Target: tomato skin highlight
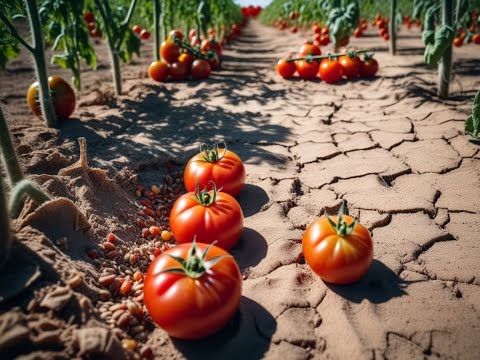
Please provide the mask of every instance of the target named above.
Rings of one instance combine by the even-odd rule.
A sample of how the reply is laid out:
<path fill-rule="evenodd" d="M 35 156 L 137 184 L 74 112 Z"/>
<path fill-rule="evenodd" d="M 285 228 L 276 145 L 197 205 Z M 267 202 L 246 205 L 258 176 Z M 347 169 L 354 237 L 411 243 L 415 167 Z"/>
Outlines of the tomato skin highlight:
<path fill-rule="evenodd" d="M 62 78 L 58 76 L 50 76 L 48 79 L 48 85 L 50 89 L 54 110 L 58 119 L 66 119 L 70 117 L 75 110 L 76 100 L 75 93 L 72 87 Z M 41 109 L 39 99 L 39 86 L 38 82 L 34 82 L 29 88 L 27 94 L 27 103 L 32 112 L 37 116 L 41 116 Z"/>
<path fill-rule="evenodd" d="M 178 61 L 184 63 L 188 64 L 189 66 L 195 61 L 195 57 L 191 54 L 188 52 L 184 52 L 178 57 Z"/>
<path fill-rule="evenodd" d="M 152 62 L 148 69 L 148 74 L 150 78 L 156 81 L 161 82 L 166 81 L 168 77 L 169 73 L 169 67 L 166 63 L 159 61 L 155 61 L 153 62 Z"/>
<path fill-rule="evenodd" d="M 227 250 L 234 246 L 240 238 L 243 228 L 243 213 L 239 204 L 231 195 L 219 191 L 216 195 L 216 199 L 214 203 L 208 206 L 201 205 L 197 201 L 194 193 L 188 193 L 181 196 L 174 204 L 169 217 L 170 227 L 175 238 L 180 243 L 187 243 L 191 242 L 195 239 L 200 242 L 208 244 L 212 243 L 216 241 L 215 245 Z"/>
<path fill-rule="evenodd" d="M 150 32 L 148 30 L 144 29 L 142 30 L 141 30 L 140 34 L 140 38 L 143 40 L 148 40 L 150 37 Z"/>
<path fill-rule="evenodd" d="M 186 258 L 192 244 L 179 245 L 166 251 L 151 263 L 144 278 L 144 302 L 153 321 L 163 329 L 171 336 L 182 339 L 197 339 L 206 337 L 223 328 L 234 315 L 240 304 L 242 285 L 241 273 L 238 266 L 233 257 L 221 248 L 214 246 L 207 253 L 206 260 L 219 256 L 225 256 L 197 280 L 181 274 L 167 273 L 163 271 L 173 268 L 178 268 L 180 264 L 165 254 Z M 197 243 L 197 255 L 205 250 L 206 244 Z"/>
<path fill-rule="evenodd" d="M 245 183 L 246 173 L 242 160 L 233 152 L 227 149 L 224 155 L 224 149 L 219 149 L 219 156 L 225 155 L 216 162 L 207 162 L 200 153 L 192 157 L 187 164 L 184 173 L 184 181 L 185 187 L 188 192 L 195 192 L 197 178 L 199 183 L 200 189 L 206 188 L 212 190 L 211 180 L 215 183 L 218 189 L 235 197 L 240 193 Z"/>
<path fill-rule="evenodd" d="M 200 80 L 205 79 L 209 77 L 211 72 L 211 67 L 208 61 L 201 59 L 197 59 L 192 63 L 191 68 L 191 74 L 193 79 L 196 80 Z"/>
<path fill-rule="evenodd" d="M 327 58 L 322 60 L 319 70 L 319 75 L 324 82 L 330 83 L 334 83 L 341 79 L 343 75 L 343 67 L 336 61 L 332 61 Z"/>
<path fill-rule="evenodd" d="M 316 61 L 308 62 L 305 60 L 299 60 L 295 62 L 296 68 L 297 71 L 300 77 L 304 80 L 311 80 L 315 78 L 318 72 L 319 67 L 319 63 Z"/>
<path fill-rule="evenodd" d="M 341 238 L 332 227 L 324 215 L 311 224 L 307 229 L 303 237 L 302 242 L 303 253 L 306 261 L 314 273 L 327 282 L 337 284 L 348 284 L 356 281 L 366 274 L 373 260 L 373 242 L 369 232 L 363 225 L 357 224 L 351 234 Z M 347 215 L 343 215 L 345 221 L 349 224 L 353 223 L 353 218 Z M 338 221 L 338 216 L 332 216 L 331 218 L 336 224 Z"/>
<path fill-rule="evenodd" d="M 296 67 L 294 62 L 289 62 L 285 61 L 288 59 L 282 59 L 277 62 L 276 69 L 277 73 L 284 79 L 288 79 L 292 77 L 296 71 Z"/>
<path fill-rule="evenodd" d="M 338 62 L 343 68 L 343 72 L 345 76 L 349 79 L 358 77 L 360 69 L 361 63 L 361 59 L 357 56 L 356 55 L 353 59 L 347 55 L 339 57 Z"/>

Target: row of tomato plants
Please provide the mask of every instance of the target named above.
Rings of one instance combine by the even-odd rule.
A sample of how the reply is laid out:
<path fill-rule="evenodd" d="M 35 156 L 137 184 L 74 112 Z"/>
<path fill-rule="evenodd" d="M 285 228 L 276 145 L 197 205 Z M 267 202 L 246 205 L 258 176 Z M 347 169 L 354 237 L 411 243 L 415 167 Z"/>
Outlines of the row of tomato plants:
<path fill-rule="evenodd" d="M 209 29 L 213 29 L 218 41 L 227 40 L 235 36 L 234 27 L 243 22 L 243 16 L 239 7 L 231 0 L 221 0 L 183 1 L 178 4 L 172 0 L 122 0 L 114 2 L 110 0 L 13 0 L 0 7 L 0 32 L 2 36 L 0 43 L 0 69 L 5 68 L 7 62 L 16 57 L 22 46 L 31 53 L 34 60 L 37 81 L 36 90 L 31 93 L 39 97 L 35 101 L 35 111 L 40 110 L 49 127 L 58 127 L 59 121 L 52 99 L 52 93 L 56 94 L 56 89 L 49 88 L 49 84 L 46 66 L 45 45 L 50 45 L 54 52 L 51 62 L 72 71 L 73 86 L 77 89 L 81 89 L 81 66 L 83 62 L 91 68 L 96 69 L 96 57 L 91 38 L 104 38 L 109 51 L 115 92 L 119 96 L 122 91 L 122 82 L 119 61 L 130 62 L 134 53 L 139 55 L 141 39 L 148 39 L 152 30 L 155 43 L 154 58 L 160 61 L 160 48 L 161 40 L 166 38 L 169 30 L 178 26 L 187 31 L 193 28 L 200 37 L 207 39 L 209 35 Z M 32 36 L 31 42 L 24 34 L 22 21 L 28 21 L 30 32 Z M 134 21 L 140 23 L 134 28 L 130 25 Z"/>

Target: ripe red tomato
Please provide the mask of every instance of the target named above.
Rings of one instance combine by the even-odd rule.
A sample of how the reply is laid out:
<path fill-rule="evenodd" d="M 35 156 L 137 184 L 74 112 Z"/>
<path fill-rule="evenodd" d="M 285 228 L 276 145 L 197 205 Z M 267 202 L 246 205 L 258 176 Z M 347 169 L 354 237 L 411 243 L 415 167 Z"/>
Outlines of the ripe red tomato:
<path fill-rule="evenodd" d="M 174 204 L 170 213 L 169 220 L 171 230 L 178 243 L 187 243 L 195 239 L 200 242 L 209 244 L 215 241 L 217 246 L 227 250 L 234 246 L 240 238 L 243 228 L 243 214 L 240 206 L 233 196 L 223 192 L 216 190 L 215 185 L 211 184 L 214 188 L 210 192 L 205 190 L 199 191 L 198 187 L 196 192 L 190 192 L 181 196 Z"/>
<path fill-rule="evenodd" d="M 361 63 L 360 57 L 356 56 L 353 59 L 349 57 L 351 56 L 346 55 L 344 56 L 339 57 L 338 61 L 343 68 L 343 72 L 346 77 L 350 79 L 358 77 L 360 69 Z"/>
<path fill-rule="evenodd" d="M 305 44 L 300 48 L 299 55 L 301 57 L 305 56 L 309 54 L 314 55 L 314 56 L 321 55 L 321 51 L 319 47 L 315 45 L 306 43 L 308 44 Z"/>
<path fill-rule="evenodd" d="M 373 259 L 373 243 L 369 231 L 362 225 L 355 222 L 351 216 L 338 214 L 340 215 L 331 217 L 332 225 L 326 216 L 322 216 L 310 225 L 307 229 L 302 240 L 303 253 L 306 261 L 312 270 L 326 282 L 337 284 L 346 284 L 354 282 L 358 280 L 368 271 Z"/>
<path fill-rule="evenodd" d="M 473 35 L 472 39 L 473 43 L 478 44 L 480 44 L 480 33 L 476 33 L 478 34 Z"/>
<path fill-rule="evenodd" d="M 170 41 L 165 41 L 161 43 L 160 53 L 161 57 L 168 63 L 173 63 L 177 61 L 180 54 L 180 50 L 179 46 L 174 43 Z"/>
<path fill-rule="evenodd" d="M 212 189 L 211 181 L 213 181 L 216 185 L 222 191 L 234 196 L 238 195 L 244 185 L 246 174 L 244 166 L 241 159 L 232 151 L 225 149 L 220 150 L 217 143 L 209 148 L 206 144 L 202 144 L 199 154 L 192 157 L 187 164 L 184 173 L 184 183 L 187 191 L 192 192 L 196 190 L 196 183 L 198 179 L 200 188 Z"/>
<path fill-rule="evenodd" d="M 354 36 L 357 38 L 361 37 L 363 34 L 362 29 L 360 28 L 356 28 L 354 32 Z"/>
<path fill-rule="evenodd" d="M 201 41 L 199 37 L 197 36 L 193 36 L 190 40 L 190 45 L 193 47 L 199 47 L 201 43 Z"/>
<path fill-rule="evenodd" d="M 379 66 L 377 60 L 371 58 L 365 60 L 361 62 L 360 69 L 359 73 L 361 77 L 373 77 L 377 73 Z"/>
<path fill-rule="evenodd" d="M 191 74 L 193 79 L 196 80 L 200 80 L 205 79 L 209 77 L 211 72 L 211 68 L 209 62 L 206 60 L 201 59 L 197 59 L 192 63 L 191 68 Z"/>
<path fill-rule="evenodd" d="M 388 41 L 390 38 L 389 34 L 387 33 L 386 32 L 383 36 L 383 39 L 386 41 Z"/>
<path fill-rule="evenodd" d="M 293 33 L 297 33 L 298 29 L 296 26 L 294 26 L 291 28 L 291 32 Z"/>
<path fill-rule="evenodd" d="M 165 81 L 168 77 L 169 73 L 169 67 L 166 63 L 159 61 L 155 61 L 153 62 L 152 62 L 148 69 L 148 73 L 149 77 L 156 81 L 161 82 Z"/>
<path fill-rule="evenodd" d="M 83 18 L 84 22 L 88 24 L 93 22 L 94 24 L 95 20 L 95 17 L 93 13 L 89 11 L 87 11 L 83 13 Z"/>
<path fill-rule="evenodd" d="M 376 23 L 377 27 L 380 29 L 382 29 L 386 27 L 386 23 L 384 19 L 380 19 L 382 20 L 378 20 Z"/>
<path fill-rule="evenodd" d="M 334 83 L 341 79 L 343 75 L 343 67 L 337 61 L 326 58 L 322 60 L 319 70 L 319 75 L 324 82 L 330 83 Z"/>
<path fill-rule="evenodd" d="M 51 94 L 54 110 L 58 119 L 65 119 L 69 118 L 75 109 L 76 102 L 75 93 L 71 86 L 63 79 L 58 76 L 52 76 L 48 78 L 48 84 Z M 34 114 L 41 117 L 41 110 L 39 98 L 39 86 L 38 82 L 34 82 L 29 88 L 27 94 L 27 102 L 29 107 Z"/>
<path fill-rule="evenodd" d="M 150 37 L 150 32 L 148 30 L 144 29 L 142 30 L 141 30 L 140 34 L 140 38 L 143 40 L 148 40 Z"/>
<path fill-rule="evenodd" d="M 330 43 L 330 39 L 328 35 L 322 35 L 320 39 L 320 44 L 323 46 L 325 46 L 329 44 Z"/>
<path fill-rule="evenodd" d="M 300 77 L 301 78 L 305 80 L 311 80 L 315 78 L 318 72 L 319 67 L 319 63 L 316 61 L 308 62 L 305 60 L 299 60 L 295 62 L 296 68 L 297 71 Z"/>
<path fill-rule="evenodd" d="M 134 32 L 138 34 L 140 34 L 143 29 L 142 28 L 142 27 L 136 24 L 137 25 L 133 25 L 132 30 Z"/>
<path fill-rule="evenodd" d="M 220 68 L 220 59 L 218 55 L 218 54 L 214 53 L 212 57 L 209 57 L 208 61 L 210 65 L 212 71 L 214 71 Z"/>
<path fill-rule="evenodd" d="M 90 34 L 92 38 L 100 38 L 102 37 L 102 33 L 100 29 L 96 28 L 94 28 L 90 30 Z"/>
<path fill-rule="evenodd" d="M 453 43 L 455 47 L 461 47 L 463 44 L 463 40 L 461 38 L 457 37 L 456 39 L 455 37 Z"/>
<path fill-rule="evenodd" d="M 180 30 L 176 29 L 172 30 L 171 30 L 167 37 L 167 41 L 172 41 L 173 34 L 176 38 L 182 41 L 183 41 L 184 37 L 184 35 Z"/>
<path fill-rule="evenodd" d="M 181 81 L 186 80 L 188 77 L 190 68 L 188 64 L 177 61 L 170 65 L 170 75 L 174 80 Z"/>
<path fill-rule="evenodd" d="M 200 48 L 201 52 L 206 53 L 210 52 L 208 51 L 213 51 L 217 53 L 218 56 L 222 56 L 222 49 L 220 43 L 216 42 L 218 41 L 205 39 L 201 42 Z"/>
<path fill-rule="evenodd" d="M 198 35 L 197 34 L 196 29 L 192 28 L 189 32 L 189 35 L 188 36 L 190 41 L 194 36 Z"/>
<path fill-rule="evenodd" d="M 149 267 L 144 279 L 144 302 L 153 321 L 163 329 L 171 336 L 183 339 L 197 339 L 211 335 L 225 326 L 238 309 L 241 297 L 242 280 L 239 268 L 233 257 L 220 247 L 200 244 L 182 244 L 171 248 L 155 258 Z M 178 262 L 177 257 L 185 260 L 184 266 Z M 171 269 L 178 269 L 174 273 Z"/>
<path fill-rule="evenodd" d="M 323 29 L 322 27 L 321 34 L 324 35 L 329 35 L 329 29 L 328 27 L 324 27 Z"/>
<path fill-rule="evenodd" d="M 90 33 L 91 31 L 92 30 L 96 28 L 96 24 L 95 22 L 91 22 L 87 25 Z"/>
<path fill-rule="evenodd" d="M 296 66 L 294 62 L 289 62 L 285 61 L 288 59 L 282 59 L 277 62 L 276 69 L 277 72 L 282 78 L 287 79 L 292 77 L 296 71 Z"/>
<path fill-rule="evenodd" d="M 322 30 L 320 26 L 316 24 L 317 25 L 314 25 L 312 29 L 314 34 L 320 34 L 321 30 Z"/>
<path fill-rule="evenodd" d="M 368 27 L 368 26 L 367 22 L 363 22 L 365 23 L 361 23 L 360 28 L 360 29 L 362 32 L 366 30 Z"/>
<path fill-rule="evenodd" d="M 178 61 L 184 63 L 188 64 L 189 66 L 195 61 L 195 57 L 191 54 L 188 52 L 184 52 L 178 57 Z"/>

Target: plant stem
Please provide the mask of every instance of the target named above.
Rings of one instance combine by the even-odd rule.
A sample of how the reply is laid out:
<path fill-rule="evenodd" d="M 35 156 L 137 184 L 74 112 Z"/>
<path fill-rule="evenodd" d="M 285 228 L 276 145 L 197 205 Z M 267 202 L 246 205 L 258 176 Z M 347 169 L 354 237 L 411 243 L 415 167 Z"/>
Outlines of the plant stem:
<path fill-rule="evenodd" d="M 0 109 L 0 147 L 3 157 L 4 162 L 10 181 L 11 187 L 23 179 L 23 174 L 18 161 L 11 138 L 10 134 L 5 117 L 1 108 Z"/>
<path fill-rule="evenodd" d="M 121 95 L 122 91 L 122 81 L 120 69 L 120 65 L 119 58 L 117 53 L 114 49 L 110 48 L 110 54 L 112 67 L 112 71 L 114 83 L 115 92 L 116 96 L 117 96 Z"/>
<path fill-rule="evenodd" d="M 29 180 L 22 180 L 13 187 L 10 198 L 9 205 L 9 210 L 11 214 L 18 214 L 20 205 L 24 196 L 24 195 L 28 195 L 34 202 L 40 205 L 47 201 L 51 200 L 51 197 Z"/>
<path fill-rule="evenodd" d="M 131 19 L 138 0 L 131 0 L 130 6 L 126 17 L 124 21 L 122 22 L 120 32 L 119 32 L 117 41 L 115 45 L 115 49 L 118 51 L 121 47 L 123 41 L 125 37 L 126 31 L 128 30 L 128 26 Z"/>
<path fill-rule="evenodd" d="M 0 176 L 0 269 L 7 262 L 9 255 L 12 243 L 12 239 L 10 231 L 10 220 L 7 205 L 5 188 L 3 178 L 4 177 Z M 1 171 L 1 165 L 0 167 L 0 173 Z"/>
<path fill-rule="evenodd" d="M 397 0 L 391 0 L 390 19 L 390 25 L 389 23 L 390 31 L 390 54 L 392 55 L 396 55 L 397 45 L 397 35 L 396 31 L 397 27 L 396 25 L 397 5 Z"/>
<path fill-rule="evenodd" d="M 4 14 L 0 12 L 0 19 L 7 27 L 11 35 L 27 49 L 33 55 L 34 51 L 33 47 L 24 40 L 18 33 L 15 27 L 14 26 Z"/>
<path fill-rule="evenodd" d="M 448 98 L 449 94 L 449 86 L 451 73 L 452 61 L 452 44 L 446 50 L 442 57 L 440 61 L 439 68 L 439 97 L 443 99 Z M 442 24 L 449 26 L 453 28 L 453 0 L 442 0 Z"/>
<path fill-rule="evenodd" d="M 288 58 L 285 62 L 291 62 L 301 60 L 320 60 L 331 57 L 338 57 L 347 55 L 350 53 L 341 53 L 335 52 L 337 53 L 322 55 L 312 56 L 308 56 L 292 58 Z M 356 54 L 366 53 L 370 51 L 368 50 L 358 50 L 354 51 L 352 51 Z"/>
<path fill-rule="evenodd" d="M 30 23 L 30 27 L 32 34 L 32 46 L 34 50 L 32 54 L 34 58 L 36 73 L 39 84 L 39 96 L 42 115 L 46 121 L 49 127 L 58 127 L 59 123 L 55 113 L 48 83 L 48 79 L 45 58 L 43 37 L 36 0 L 25 0 L 28 16 Z"/>
<path fill-rule="evenodd" d="M 160 42 L 161 44 L 160 37 L 160 10 L 161 12 L 160 5 L 160 1 L 158 0 L 154 0 L 154 38 L 155 42 L 154 51 L 154 56 L 155 60 L 159 61 L 160 59 Z"/>

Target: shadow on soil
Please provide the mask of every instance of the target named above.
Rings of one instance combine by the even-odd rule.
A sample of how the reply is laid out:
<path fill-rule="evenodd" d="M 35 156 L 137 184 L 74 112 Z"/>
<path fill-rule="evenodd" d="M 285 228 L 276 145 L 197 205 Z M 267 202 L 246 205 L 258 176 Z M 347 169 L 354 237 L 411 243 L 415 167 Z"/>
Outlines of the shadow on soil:
<path fill-rule="evenodd" d="M 238 196 L 237 199 L 242 208 L 244 217 L 248 217 L 253 215 L 259 212 L 262 208 L 265 205 L 269 202 L 269 198 L 265 190 L 258 186 L 251 184 L 246 184 Z"/>
<path fill-rule="evenodd" d="M 396 274 L 380 261 L 374 259 L 372 264 L 368 272 L 362 279 L 355 283 L 344 286 L 340 285 L 326 284 L 330 289 L 337 294 L 350 301 L 356 303 L 361 303 L 365 298 L 372 303 L 378 304 L 386 302 L 393 298 L 409 294 L 405 291 L 406 287 L 412 282 L 405 281 L 399 278 Z"/>
<path fill-rule="evenodd" d="M 242 235 L 239 241 L 230 251 L 230 252 L 234 257 L 238 264 L 241 271 L 245 270 L 246 268 L 254 266 L 258 264 L 266 255 L 268 247 L 267 243 L 265 239 L 261 234 L 254 230 L 250 228 L 244 228 Z"/>
<path fill-rule="evenodd" d="M 247 359 L 252 360 L 261 359 L 270 346 L 270 340 L 276 329 L 276 321 L 265 308 L 256 302 L 248 298 L 242 296 L 239 310 L 227 326 L 215 334 L 203 340 L 197 341 L 192 341 L 172 339 L 173 345 L 184 355 L 186 359 L 193 360 L 214 359 L 222 360 L 226 359 L 233 360 L 243 360 Z"/>

